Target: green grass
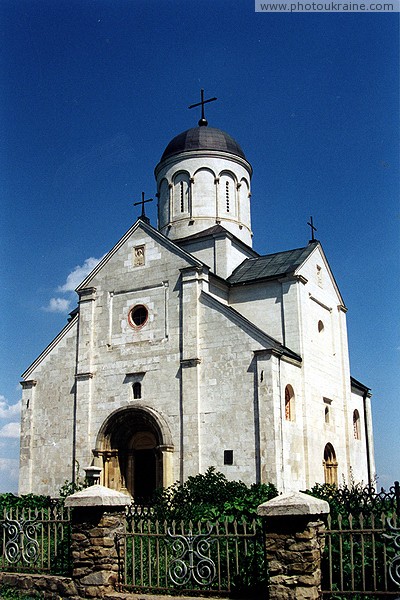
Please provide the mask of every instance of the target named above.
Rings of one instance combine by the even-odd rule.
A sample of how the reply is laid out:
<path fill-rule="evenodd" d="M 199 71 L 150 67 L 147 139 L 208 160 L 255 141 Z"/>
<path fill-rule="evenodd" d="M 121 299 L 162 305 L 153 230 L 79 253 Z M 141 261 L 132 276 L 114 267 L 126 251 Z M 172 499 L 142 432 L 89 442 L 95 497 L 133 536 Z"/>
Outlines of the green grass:
<path fill-rule="evenodd" d="M 8 586 L 0 586 L 0 600 L 37 600 L 45 597 L 43 595 L 38 593 L 33 595 L 24 593 L 24 592 L 15 589 Z"/>

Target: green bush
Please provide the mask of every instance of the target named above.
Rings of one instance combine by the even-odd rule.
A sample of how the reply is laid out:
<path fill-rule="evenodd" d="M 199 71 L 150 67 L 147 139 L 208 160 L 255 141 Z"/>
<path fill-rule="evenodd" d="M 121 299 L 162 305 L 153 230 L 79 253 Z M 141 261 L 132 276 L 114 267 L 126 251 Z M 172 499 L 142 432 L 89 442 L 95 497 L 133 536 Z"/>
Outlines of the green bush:
<path fill-rule="evenodd" d="M 11 508 L 14 512 L 17 508 L 19 511 L 25 509 L 37 510 L 48 509 L 52 504 L 52 500 L 49 496 L 29 494 L 20 496 L 15 495 L 11 493 L 0 494 L 0 515 L 4 515 L 4 509 L 8 512 Z"/>
<path fill-rule="evenodd" d="M 232 522 L 236 519 L 239 523 L 245 519 L 248 523 L 258 516 L 256 512 L 258 505 L 278 495 L 276 488 L 271 484 L 253 484 L 249 486 L 240 481 L 230 481 L 221 473 L 216 471 L 214 467 L 210 467 L 205 473 L 190 477 L 184 484 L 176 483 L 166 489 L 158 490 L 155 495 L 152 506 L 154 517 L 160 521 L 209 521 Z"/>

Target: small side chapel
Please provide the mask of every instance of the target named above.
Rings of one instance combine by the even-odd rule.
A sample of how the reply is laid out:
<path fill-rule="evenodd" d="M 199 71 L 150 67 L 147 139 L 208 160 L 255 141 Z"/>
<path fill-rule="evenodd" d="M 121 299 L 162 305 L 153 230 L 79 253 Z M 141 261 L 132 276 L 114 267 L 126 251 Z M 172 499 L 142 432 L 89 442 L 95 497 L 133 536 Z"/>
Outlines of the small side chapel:
<path fill-rule="evenodd" d="M 202 94 L 202 117 L 197 126 L 172 138 L 155 169 L 158 205 L 158 228 L 152 226 L 145 214 L 145 198 L 143 194 L 141 216 L 77 288 L 79 302 L 64 328 L 23 374 L 23 387 L 19 493 L 57 495 L 65 480 L 73 480 L 77 468 L 98 467 L 102 485 L 130 493 L 138 502 L 147 499 L 157 487 L 166 486 L 203 472 L 211 465 L 231 479 L 240 479 L 246 483 L 273 482 L 280 491 L 304 490 L 316 483 L 373 482 L 375 475 L 370 390 L 350 375 L 345 305 L 311 221 L 312 239 L 303 247 L 261 256 L 252 247 L 250 188 L 252 168 L 239 144 L 227 133 L 207 125 Z"/>

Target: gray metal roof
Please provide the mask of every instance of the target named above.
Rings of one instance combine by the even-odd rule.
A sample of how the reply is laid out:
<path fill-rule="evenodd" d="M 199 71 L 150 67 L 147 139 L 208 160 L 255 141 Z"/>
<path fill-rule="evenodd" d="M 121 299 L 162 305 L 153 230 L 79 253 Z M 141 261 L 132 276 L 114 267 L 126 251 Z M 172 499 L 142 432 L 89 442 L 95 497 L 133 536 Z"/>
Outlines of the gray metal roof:
<path fill-rule="evenodd" d="M 185 151 L 202 150 L 215 150 L 227 152 L 241 157 L 245 159 L 245 155 L 239 144 L 227 133 L 219 129 L 205 126 L 201 126 L 190 129 L 181 133 L 172 139 L 167 146 L 161 158 L 161 161 L 172 155 Z"/>
<path fill-rule="evenodd" d="M 307 247 L 247 259 L 237 267 L 228 279 L 229 284 L 240 284 L 263 279 L 270 279 L 286 275 L 292 273 L 302 264 L 315 248 L 318 241 L 308 243 Z"/>

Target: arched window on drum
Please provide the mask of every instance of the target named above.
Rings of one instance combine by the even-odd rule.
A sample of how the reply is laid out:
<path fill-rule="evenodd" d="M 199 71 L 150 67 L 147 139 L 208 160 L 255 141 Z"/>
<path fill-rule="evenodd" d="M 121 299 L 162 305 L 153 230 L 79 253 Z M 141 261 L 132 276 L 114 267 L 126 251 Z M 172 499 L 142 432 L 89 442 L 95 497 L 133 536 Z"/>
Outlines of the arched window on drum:
<path fill-rule="evenodd" d="M 188 173 L 184 172 L 181 172 L 174 176 L 173 191 L 173 207 L 174 217 L 179 217 L 179 215 L 187 215 L 190 210 L 190 178 Z"/>
<path fill-rule="evenodd" d="M 240 218 L 241 222 L 249 226 L 250 226 L 250 189 L 248 181 L 246 179 L 242 178 L 239 184 L 239 202 Z"/>
<path fill-rule="evenodd" d="M 237 186 L 235 178 L 231 174 L 227 172 L 223 172 L 220 176 L 219 185 L 219 213 L 228 216 L 237 216 Z"/>
<path fill-rule="evenodd" d="M 171 215 L 170 214 L 170 193 L 168 181 L 165 179 L 163 179 L 160 184 L 158 192 L 158 207 L 159 212 L 158 216 L 160 225 L 162 227 L 166 225 L 170 222 Z"/>

